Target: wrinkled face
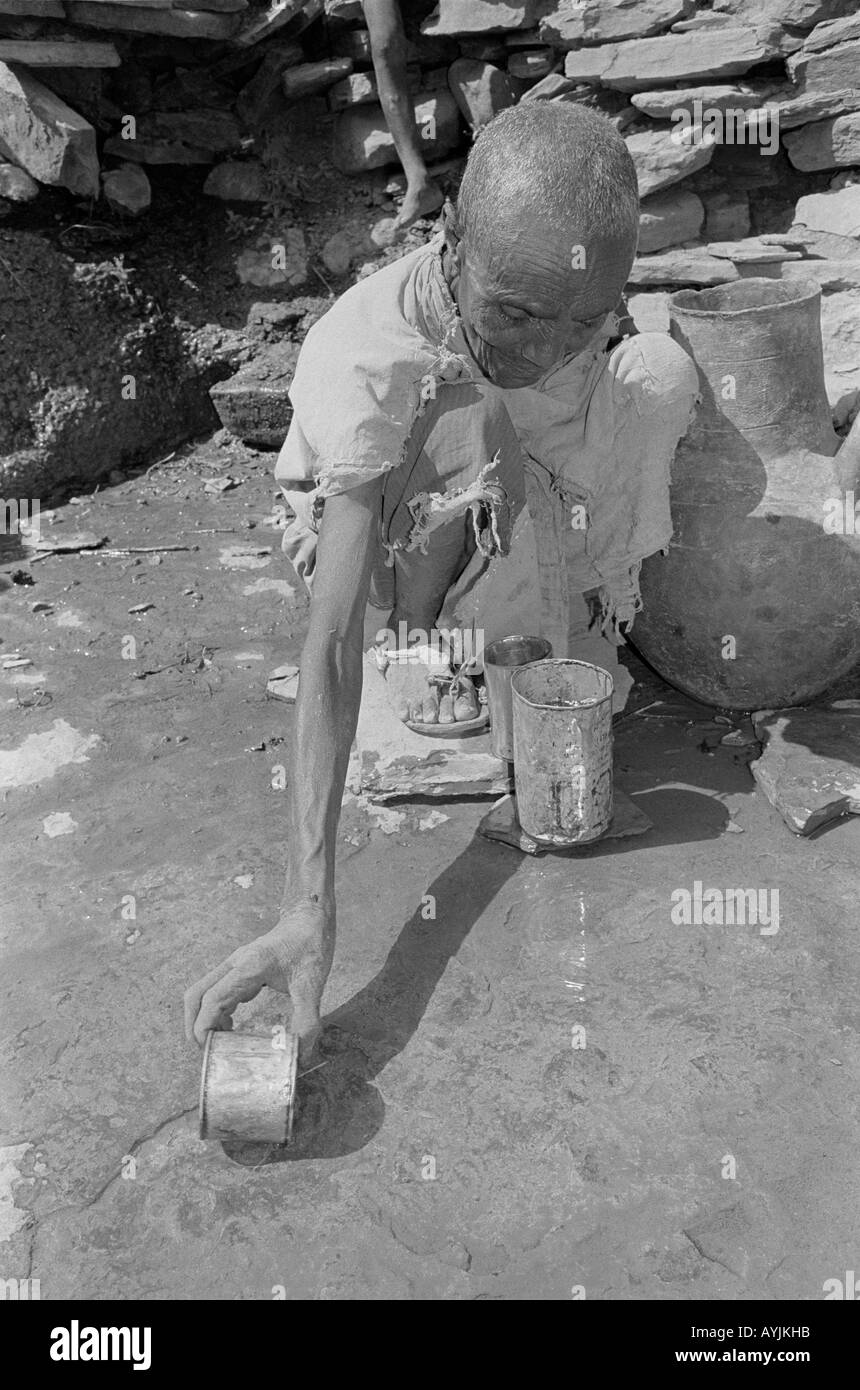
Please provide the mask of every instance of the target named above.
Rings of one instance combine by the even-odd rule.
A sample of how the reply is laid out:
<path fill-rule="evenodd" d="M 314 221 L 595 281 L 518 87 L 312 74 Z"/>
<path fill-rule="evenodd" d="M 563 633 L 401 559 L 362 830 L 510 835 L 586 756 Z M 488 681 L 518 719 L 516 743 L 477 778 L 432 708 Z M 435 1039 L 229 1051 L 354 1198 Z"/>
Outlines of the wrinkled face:
<path fill-rule="evenodd" d="M 608 314 L 615 310 L 628 277 L 635 249 L 634 243 L 621 244 L 595 239 L 580 243 L 540 224 L 524 212 L 500 225 L 490 248 L 476 255 L 463 240 L 456 244 L 456 260 L 459 273 L 453 287 L 469 348 L 484 376 L 497 386 L 510 390 L 535 384 L 544 373 L 566 356 L 581 352 L 601 328 Z"/>

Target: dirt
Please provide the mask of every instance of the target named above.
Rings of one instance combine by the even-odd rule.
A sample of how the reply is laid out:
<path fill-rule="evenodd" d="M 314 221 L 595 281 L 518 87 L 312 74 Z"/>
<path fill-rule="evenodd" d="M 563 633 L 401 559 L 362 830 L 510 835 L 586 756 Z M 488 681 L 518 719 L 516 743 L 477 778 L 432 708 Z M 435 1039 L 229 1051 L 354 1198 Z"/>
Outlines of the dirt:
<path fill-rule="evenodd" d="M 631 715 L 616 726 L 617 763 L 629 794 L 655 825 L 648 835 L 536 860 L 475 834 L 488 801 L 400 801 L 395 810 L 347 801 L 338 836 L 339 945 L 324 1005 L 323 1067 L 301 1080 L 295 1142 L 289 1149 L 201 1142 L 195 1122 L 201 1053 L 182 1038 L 181 993 L 189 980 L 274 922 L 283 876 L 291 707 L 266 698 L 266 672 L 281 661 L 300 662 L 307 604 L 280 552 L 271 459 L 219 436 L 59 510 L 44 526 L 109 536 L 111 547 L 185 545 L 195 549 L 122 557 L 68 554 L 0 570 L 1 654 L 19 650 L 33 666 L 0 671 L 0 755 L 16 762 L 0 811 L 4 859 L 2 1050 L 9 1116 L 0 1151 L 2 1275 L 41 1279 L 41 1298 L 570 1300 L 821 1299 L 824 1281 L 854 1267 L 857 1239 L 856 869 L 860 820 L 849 818 L 809 841 L 792 836 L 751 780 L 748 751 L 720 745 L 725 727 L 638 668 Z M 697 881 L 780 890 L 781 929 L 673 924 L 670 894 Z M 264 1030 L 285 1017 L 285 1001 L 268 991 L 238 1011 L 240 1027 Z M 211 498 L 204 481 L 229 475 L 239 486 Z M 671 701 L 659 717 L 644 707 L 661 695 Z"/>
<path fill-rule="evenodd" d="M 329 163 L 329 123 L 303 108 L 257 150 L 266 170 L 269 203 L 228 205 L 201 193 L 208 168 L 149 167 L 153 206 L 136 222 L 58 191 L 43 190 L 35 204 L 0 206 L 0 494 L 41 498 L 43 506 L 101 480 L 112 470 L 151 461 L 179 442 L 213 431 L 219 424 L 208 396 L 209 387 L 252 359 L 260 344 L 279 340 L 299 344 L 310 326 L 363 269 L 383 264 L 427 238 L 433 224 L 421 223 L 399 246 L 380 252 L 368 238 L 372 225 L 396 207 L 386 190 L 388 172 L 346 181 Z M 289 227 L 302 230 L 309 255 L 305 283 L 262 288 L 239 282 L 235 261 L 244 248 L 277 241 Z M 339 278 L 327 271 L 319 255 L 328 238 L 345 230 L 356 250 L 352 268 Z M 297 313 L 288 317 L 255 313 L 261 302 Z"/>

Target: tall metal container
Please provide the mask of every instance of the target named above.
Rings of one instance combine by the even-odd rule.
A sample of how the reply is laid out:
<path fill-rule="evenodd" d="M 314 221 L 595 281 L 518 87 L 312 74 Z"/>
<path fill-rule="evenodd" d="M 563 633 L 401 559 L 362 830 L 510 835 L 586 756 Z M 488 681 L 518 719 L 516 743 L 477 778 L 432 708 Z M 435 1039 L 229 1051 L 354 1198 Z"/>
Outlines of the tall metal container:
<path fill-rule="evenodd" d="M 534 662 L 516 671 L 512 678 L 514 765 L 519 822 L 524 831 L 539 842 L 563 847 L 598 839 L 610 826 L 613 814 L 613 768 L 612 699 L 614 683 L 611 675 L 600 667 L 584 662 L 558 659 Z"/>
<path fill-rule="evenodd" d="M 513 761 L 513 742 L 511 678 L 515 670 L 535 661 L 551 657 L 552 645 L 543 638 L 518 635 L 512 635 L 494 641 L 483 649 L 484 672 L 491 722 L 491 745 L 494 756 L 509 762 Z"/>

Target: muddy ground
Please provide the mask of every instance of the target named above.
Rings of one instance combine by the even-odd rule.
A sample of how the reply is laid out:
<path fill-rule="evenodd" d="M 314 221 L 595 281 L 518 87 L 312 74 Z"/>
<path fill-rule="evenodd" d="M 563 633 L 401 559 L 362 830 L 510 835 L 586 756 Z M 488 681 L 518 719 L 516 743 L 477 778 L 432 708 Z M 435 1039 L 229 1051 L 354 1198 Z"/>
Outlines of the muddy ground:
<path fill-rule="evenodd" d="M 657 718 L 645 708 L 661 691 L 650 677 L 616 729 L 620 774 L 654 830 L 578 854 L 532 859 L 475 835 L 486 801 L 403 803 L 382 814 L 348 803 L 339 832 L 339 947 L 325 1002 L 324 1066 L 304 1078 L 294 1147 L 229 1149 L 196 1137 L 200 1054 L 182 1038 L 181 994 L 188 981 L 275 920 L 286 850 L 284 777 L 292 708 L 266 698 L 267 668 L 300 657 L 307 606 L 278 550 L 271 458 L 214 438 L 149 471 L 58 509 L 55 529 L 107 535 L 111 546 L 195 545 L 152 559 L 62 555 L 29 565 L 4 557 L 0 657 L 17 651 L 33 665 L 0 671 L 0 821 L 5 863 L 1 1032 L 5 1116 L 0 1161 L 0 1275 L 39 1278 L 42 1299 L 569 1299 L 821 1299 L 824 1281 L 857 1266 L 859 1201 L 856 885 L 860 822 L 851 818 L 808 840 L 795 839 L 752 783 L 748 749 L 723 746 L 702 712 L 679 701 Z M 673 925 L 669 894 L 695 883 L 780 889 L 780 930 Z M 280 1020 L 283 1001 L 269 991 L 239 1012 L 245 1027 Z M 204 482 L 228 475 L 239 485 L 213 497 Z M 424 894 L 436 898 L 435 920 L 421 915 Z"/>

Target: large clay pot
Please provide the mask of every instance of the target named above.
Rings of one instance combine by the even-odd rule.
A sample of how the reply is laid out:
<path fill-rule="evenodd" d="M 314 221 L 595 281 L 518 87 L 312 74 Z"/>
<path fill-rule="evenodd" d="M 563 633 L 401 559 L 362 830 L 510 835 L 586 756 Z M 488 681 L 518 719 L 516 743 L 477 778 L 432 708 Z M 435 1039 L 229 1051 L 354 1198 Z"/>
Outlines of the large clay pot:
<path fill-rule="evenodd" d="M 672 468 L 671 494 L 674 535 L 667 555 L 651 557 L 642 567 L 643 612 L 637 617 L 632 641 L 665 679 L 706 703 L 740 710 L 805 703 L 860 662 L 860 544 L 852 493 L 860 500 L 860 419 L 842 445 L 833 428 L 824 386 L 818 287 L 812 283 L 750 278 L 708 290 L 678 292 L 670 298 L 671 333 L 697 363 L 702 401 L 690 430 L 679 445 Z"/>

